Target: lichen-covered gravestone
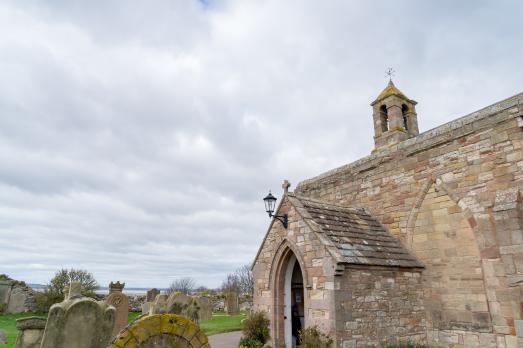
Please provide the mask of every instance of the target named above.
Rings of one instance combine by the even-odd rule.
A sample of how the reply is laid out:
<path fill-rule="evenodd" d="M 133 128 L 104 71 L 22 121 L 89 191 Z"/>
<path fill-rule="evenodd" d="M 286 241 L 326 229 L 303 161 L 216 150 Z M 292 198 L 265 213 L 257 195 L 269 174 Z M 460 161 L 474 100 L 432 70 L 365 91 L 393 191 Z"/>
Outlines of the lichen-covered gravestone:
<path fill-rule="evenodd" d="M 151 303 L 149 311 L 149 315 L 157 314 L 166 313 L 167 307 L 167 300 L 168 296 L 164 294 L 158 294 L 155 299 L 154 302 Z"/>
<path fill-rule="evenodd" d="M 183 311 L 191 301 L 191 297 L 187 296 L 186 294 L 179 292 L 172 292 L 168 297 L 167 302 L 166 313 L 179 314 L 181 314 Z"/>
<path fill-rule="evenodd" d="M 127 326 L 129 310 L 129 301 L 127 296 L 122 292 L 125 285 L 125 283 L 121 284 L 120 282 L 113 283 L 112 281 L 109 286 L 110 292 L 105 301 L 109 305 L 115 307 L 116 311 L 114 327 L 113 328 L 111 338 L 114 338 L 121 330 Z"/>
<path fill-rule="evenodd" d="M 173 314 L 156 314 L 143 317 L 137 320 L 121 332 L 113 341 L 109 348 L 210 348 L 206 335 L 200 330 L 199 326 L 182 316 Z"/>
<path fill-rule="evenodd" d="M 44 330 L 46 323 L 46 319 L 37 317 L 28 317 L 16 320 L 16 327 L 18 331 L 17 337 L 16 339 L 15 348 L 40 348 L 40 346 L 44 332 Z"/>
<path fill-rule="evenodd" d="M 50 310 L 42 342 L 41 348 L 106 348 L 110 340 L 116 312 L 115 308 L 103 302 L 99 302 L 89 298 L 81 296 L 81 283 L 71 283 L 68 299 L 58 304 L 53 305 Z"/>
<path fill-rule="evenodd" d="M 230 315 L 235 315 L 239 314 L 239 300 L 238 293 L 235 291 L 229 291 L 227 294 L 226 301 L 227 313 Z"/>
<path fill-rule="evenodd" d="M 198 297 L 197 296 L 196 301 L 199 307 L 199 320 L 208 320 L 212 319 L 212 315 L 213 305 L 211 299 L 207 297 Z"/>

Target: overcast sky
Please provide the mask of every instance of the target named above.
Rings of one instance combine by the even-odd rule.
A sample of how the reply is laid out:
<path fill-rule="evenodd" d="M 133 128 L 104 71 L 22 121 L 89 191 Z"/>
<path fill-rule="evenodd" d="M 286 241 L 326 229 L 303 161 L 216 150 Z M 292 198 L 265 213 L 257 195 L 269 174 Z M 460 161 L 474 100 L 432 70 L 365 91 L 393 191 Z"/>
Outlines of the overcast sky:
<path fill-rule="evenodd" d="M 370 103 L 388 83 L 383 73 L 389 65 L 396 70 L 395 85 L 419 103 L 417 109 L 421 132 L 523 91 L 523 1 L 319 1 L 315 0 L 201 1 L 182 0 L 146 1 L 1 1 L 0 10 L 0 272 L 31 283 L 46 283 L 58 268 L 69 267 L 88 269 L 103 286 L 112 280 L 125 281 L 128 286 L 164 287 L 178 277 L 191 276 L 201 285 L 219 286 L 227 273 L 252 261 L 269 224 L 262 200 L 270 189 L 281 198 L 281 182 L 287 178 L 292 184 L 368 155 L 374 146 Z"/>

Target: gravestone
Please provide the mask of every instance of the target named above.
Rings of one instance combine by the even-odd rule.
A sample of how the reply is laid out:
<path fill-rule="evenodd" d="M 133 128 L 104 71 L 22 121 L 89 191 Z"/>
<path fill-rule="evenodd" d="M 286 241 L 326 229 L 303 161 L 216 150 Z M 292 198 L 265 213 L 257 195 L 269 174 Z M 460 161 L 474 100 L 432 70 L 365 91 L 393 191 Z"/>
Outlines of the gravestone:
<path fill-rule="evenodd" d="M 226 301 L 227 313 L 230 315 L 235 315 L 239 314 L 239 302 L 238 293 L 235 291 L 229 291 L 226 296 Z"/>
<path fill-rule="evenodd" d="M 82 297 L 81 292 L 81 284 L 74 282 L 70 284 L 68 299 L 58 304 L 54 304 L 50 309 L 47 322 L 42 341 L 41 348 L 106 348 L 110 340 L 115 318 L 116 311 L 114 307 L 110 306 L 104 302 L 94 300 L 90 298 Z"/>
<path fill-rule="evenodd" d="M 156 296 L 160 294 L 159 290 L 155 288 L 151 288 L 153 289 L 148 290 L 146 294 L 146 298 L 145 302 L 141 305 L 142 310 L 142 314 L 149 314 L 151 307 L 152 303 L 156 300 Z"/>
<path fill-rule="evenodd" d="M 15 348 L 38 348 L 40 347 L 46 323 L 46 319 L 37 317 L 30 317 L 26 318 L 23 318 L 16 320 L 16 327 L 18 331 L 15 346 Z"/>
<path fill-rule="evenodd" d="M 0 331 L 0 345 L 3 345 L 7 343 L 7 337 L 5 331 L 1 330 Z"/>
<path fill-rule="evenodd" d="M 9 299 L 9 295 L 11 290 L 11 282 L 8 280 L 0 280 L 0 306 L 1 304 L 5 304 L 7 305 Z"/>
<path fill-rule="evenodd" d="M 109 286 L 109 290 L 110 292 L 105 301 L 108 305 L 115 307 L 116 311 L 114 326 L 112 331 L 111 338 L 114 338 L 121 330 L 127 326 L 129 310 L 129 301 L 127 296 L 122 292 L 125 285 L 125 283 L 122 284 L 118 282 L 116 283 L 111 282 Z"/>
<path fill-rule="evenodd" d="M 151 303 L 149 311 L 149 315 L 159 314 L 164 313 L 166 313 L 167 307 L 167 300 L 168 296 L 164 294 L 158 294 L 155 299 L 154 302 Z"/>
<path fill-rule="evenodd" d="M 109 348 L 174 348 L 210 348 L 206 335 L 200 330 L 199 326 L 183 316 L 172 314 L 156 314 L 143 317 L 135 321 L 120 333 L 112 342 Z M 160 296 L 159 294 L 156 299 Z"/>
<path fill-rule="evenodd" d="M 156 298 L 156 296 L 160 294 L 160 292 L 158 289 L 154 288 L 153 288 L 149 290 L 148 290 L 146 294 L 146 302 L 154 302 Z"/>
<path fill-rule="evenodd" d="M 167 302 L 166 313 L 179 314 L 181 314 L 183 310 L 184 309 L 189 305 L 191 301 L 191 297 L 183 293 L 179 292 L 172 292 L 168 297 Z"/>
<path fill-rule="evenodd" d="M 7 306 L 6 313 L 12 313 L 10 314 L 32 311 L 36 311 L 36 301 L 34 292 L 26 286 L 17 285 L 11 289 Z"/>
<path fill-rule="evenodd" d="M 199 310 L 199 320 L 208 320 L 212 319 L 213 304 L 212 303 L 211 299 L 207 297 L 199 297 L 195 299 L 200 309 Z"/>

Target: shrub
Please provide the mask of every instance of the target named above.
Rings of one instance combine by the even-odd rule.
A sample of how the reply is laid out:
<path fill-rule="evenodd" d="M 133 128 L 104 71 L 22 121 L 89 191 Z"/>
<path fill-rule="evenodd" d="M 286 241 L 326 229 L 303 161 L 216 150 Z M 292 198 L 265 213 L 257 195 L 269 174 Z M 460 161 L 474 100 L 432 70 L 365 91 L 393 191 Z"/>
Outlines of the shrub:
<path fill-rule="evenodd" d="M 43 292 L 38 292 L 35 297 L 36 301 L 36 306 L 37 312 L 43 313 L 48 312 L 51 306 L 56 303 L 62 302 L 64 298 L 64 295 L 59 293 L 54 292 L 46 288 Z"/>
<path fill-rule="evenodd" d="M 269 329 L 270 322 L 266 315 L 265 311 L 252 311 L 248 317 L 243 321 L 243 334 L 245 339 L 252 340 L 256 340 L 261 343 L 262 347 L 270 338 L 270 334 Z"/>
<path fill-rule="evenodd" d="M 300 342 L 299 348 L 331 348 L 334 341 L 325 334 L 319 330 L 317 326 L 312 326 L 305 329 L 299 331 L 300 338 Z"/>
<path fill-rule="evenodd" d="M 261 348 L 263 347 L 263 343 L 254 338 L 246 338 L 242 337 L 240 340 L 239 344 L 240 348 Z"/>
<path fill-rule="evenodd" d="M 85 270 L 68 269 L 61 269 L 55 273 L 55 275 L 47 286 L 49 290 L 55 293 L 59 293 L 65 296 L 64 290 L 66 286 L 70 284 L 70 282 L 77 282 L 81 283 L 82 295 L 85 296 L 95 298 L 95 292 L 98 288 L 98 284 L 94 278 L 92 274 Z"/>
<path fill-rule="evenodd" d="M 58 270 L 43 292 L 37 293 L 36 298 L 38 312 L 47 312 L 52 305 L 63 301 L 65 297 L 65 287 L 71 283 L 69 282 L 80 282 L 82 289 L 82 295 L 88 297 L 95 298 L 95 291 L 98 287 L 98 285 L 92 274 L 85 270 L 65 269 Z"/>

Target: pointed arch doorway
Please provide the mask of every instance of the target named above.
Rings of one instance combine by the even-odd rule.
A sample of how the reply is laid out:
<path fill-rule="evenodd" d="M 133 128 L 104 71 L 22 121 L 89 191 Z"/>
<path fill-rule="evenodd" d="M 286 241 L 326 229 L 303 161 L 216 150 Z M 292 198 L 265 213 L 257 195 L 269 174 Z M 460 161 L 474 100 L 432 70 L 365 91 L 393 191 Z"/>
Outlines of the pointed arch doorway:
<path fill-rule="evenodd" d="M 306 294 L 304 284 L 304 277 L 300 263 L 293 251 L 289 247 L 282 253 L 279 264 L 278 271 L 274 280 L 275 288 L 274 304 L 273 329 L 274 340 L 276 348 L 295 348 L 299 342 L 298 331 L 305 327 Z"/>

